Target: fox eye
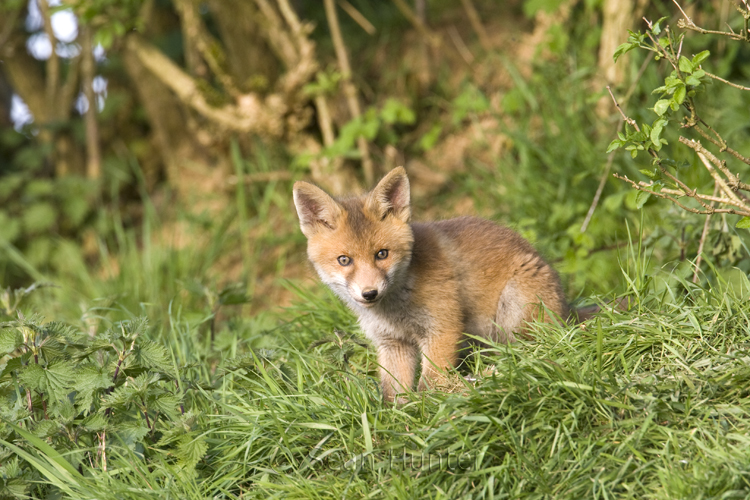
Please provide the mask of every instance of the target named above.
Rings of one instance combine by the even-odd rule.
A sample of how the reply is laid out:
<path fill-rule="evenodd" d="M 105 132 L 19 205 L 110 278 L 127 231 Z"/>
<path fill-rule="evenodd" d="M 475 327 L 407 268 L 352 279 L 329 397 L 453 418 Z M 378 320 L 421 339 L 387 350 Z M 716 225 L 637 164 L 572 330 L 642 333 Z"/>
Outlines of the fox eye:
<path fill-rule="evenodd" d="M 381 260 L 383 260 L 387 258 L 388 256 L 388 250 L 386 249 L 382 249 L 378 251 L 376 255 L 376 259 Z"/>
<path fill-rule="evenodd" d="M 340 255 L 337 259 L 340 265 L 343 266 L 347 266 L 351 264 L 351 258 L 345 255 Z"/>

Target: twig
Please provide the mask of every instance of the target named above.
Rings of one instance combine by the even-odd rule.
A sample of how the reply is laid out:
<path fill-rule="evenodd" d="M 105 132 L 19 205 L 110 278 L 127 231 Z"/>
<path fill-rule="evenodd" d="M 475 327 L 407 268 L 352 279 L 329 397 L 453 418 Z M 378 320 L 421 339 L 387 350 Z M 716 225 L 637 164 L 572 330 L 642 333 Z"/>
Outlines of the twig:
<path fill-rule="evenodd" d="M 99 438 L 99 451 L 102 458 L 101 460 L 102 468 L 102 472 L 107 472 L 107 468 L 106 445 L 106 430 L 96 434 Z"/>
<path fill-rule="evenodd" d="M 376 28 L 353 6 L 346 0 L 338 0 L 339 5 L 362 29 L 370 35 L 374 35 L 376 32 Z"/>
<path fill-rule="evenodd" d="M 184 29 L 190 40 L 184 40 L 184 44 L 193 44 L 228 94 L 235 98 L 239 97 L 241 93 L 230 76 L 225 69 L 225 57 L 220 45 L 208 31 L 201 20 L 196 4 L 193 0 L 177 0 L 175 5 L 183 23 Z"/>
<path fill-rule="evenodd" d="M 668 190 L 663 190 L 660 192 L 649 190 L 630 179 L 626 176 L 615 173 L 614 177 L 629 183 L 634 188 L 640 191 L 643 191 L 658 197 L 669 200 L 684 210 L 696 214 L 706 215 L 716 213 L 723 213 L 747 216 L 750 216 L 750 210 L 723 209 L 717 208 L 707 205 L 691 191 L 681 193 L 678 196 L 684 195 L 697 200 L 707 209 L 703 210 L 689 207 L 681 203 L 675 197 L 665 194 Z"/>
<path fill-rule="evenodd" d="M 489 52 L 493 49 L 492 44 L 482 23 L 478 13 L 472 1 L 473 0 L 461 0 L 461 2 L 472 26 L 478 37 L 481 45 L 484 51 Z"/>
<path fill-rule="evenodd" d="M 726 36 L 736 41 L 747 41 L 745 36 L 733 32 L 729 32 L 714 30 L 707 30 L 697 26 L 691 21 L 687 22 L 680 18 L 677 23 L 678 28 L 686 29 L 697 32 L 703 34 L 712 34 Z"/>
<path fill-rule="evenodd" d="M 342 83 L 348 106 L 353 119 L 357 119 L 361 117 L 361 112 L 356 89 L 352 80 L 352 73 L 346 49 L 340 29 L 334 0 L 324 0 L 326 15 L 339 66 L 342 74 Z M 371 185 L 374 181 L 374 170 L 368 147 L 367 141 L 363 136 L 359 136 L 357 141 L 359 151 L 362 157 L 362 166 L 366 184 Z"/>
<path fill-rule="evenodd" d="M 431 31 L 419 18 L 403 0 L 393 0 L 393 1 L 397 8 L 406 18 L 433 47 L 439 46 L 441 42 L 440 37 Z"/>
<path fill-rule="evenodd" d="M 708 233 L 711 214 L 708 214 L 705 219 L 704 225 L 700 241 L 695 264 L 695 269 L 692 281 L 694 283 L 698 283 L 699 279 L 700 264 L 701 264 L 704 245 Z M 718 193 L 719 189 L 718 183 L 715 183 L 714 192 L 713 196 L 715 197 Z M 713 203 L 710 205 L 713 206 Z"/>
<path fill-rule="evenodd" d="M 602 175 L 596 192 L 583 223 L 581 227 L 581 234 L 586 231 L 596 209 L 611 169 L 613 162 L 615 153 L 613 150 L 609 155 L 605 169 Z M 638 73 L 631 84 L 623 99 L 623 103 L 627 103 L 632 95 L 636 88 L 637 84 L 651 61 L 653 57 L 649 56 L 644 59 Z M 618 123 L 617 134 L 622 130 L 625 120 Z"/>
<path fill-rule="evenodd" d="M 750 192 L 750 184 L 747 184 L 740 181 L 738 176 L 734 175 L 726 166 L 726 162 L 720 160 L 709 151 L 701 145 L 699 141 L 688 139 L 681 136 L 679 140 L 682 143 L 695 150 L 697 153 L 705 155 L 711 163 L 721 170 L 728 179 L 732 194 L 736 194 L 738 190 L 741 190 Z"/>
<path fill-rule="evenodd" d="M 663 175 L 664 175 L 676 184 L 687 193 L 694 192 L 682 181 L 672 174 L 662 165 L 661 160 L 658 154 L 653 148 L 649 148 L 648 152 L 656 161 Z M 640 128 L 635 121 L 627 116 L 623 111 L 612 92 L 610 87 L 606 86 L 617 108 L 625 121 L 635 128 L 636 131 L 640 132 Z M 704 208 L 708 209 L 709 207 L 699 198 L 695 198 Z M 633 183 L 626 177 L 621 177 L 615 174 L 615 177 L 622 179 L 627 179 L 627 181 Z"/>
<path fill-rule="evenodd" d="M 457 50 L 460 55 L 469 66 L 474 62 L 474 56 L 464 42 L 460 36 L 455 26 L 451 25 L 448 31 L 455 46 Z"/>
<path fill-rule="evenodd" d="M 614 95 L 609 85 L 607 85 L 606 88 L 610 95 L 617 109 L 620 113 L 624 121 L 634 127 L 640 133 L 640 129 L 635 120 L 629 117 L 625 114 L 617 100 Z"/>
<path fill-rule="evenodd" d="M 708 72 L 704 70 L 705 74 L 710 77 L 721 82 L 741 90 L 750 91 L 750 87 L 748 87 L 742 86 L 726 80 L 718 76 Z"/>
<path fill-rule="evenodd" d="M 698 127 L 694 127 L 703 137 L 711 142 L 720 148 L 723 153 L 725 151 L 744 163 L 750 165 L 750 158 L 745 157 L 736 151 L 731 148 L 727 146 L 726 142 L 720 137 L 718 133 L 701 119 L 699 119 L 699 122 L 713 132 L 718 138 L 718 140 L 711 137 L 704 131 Z"/>

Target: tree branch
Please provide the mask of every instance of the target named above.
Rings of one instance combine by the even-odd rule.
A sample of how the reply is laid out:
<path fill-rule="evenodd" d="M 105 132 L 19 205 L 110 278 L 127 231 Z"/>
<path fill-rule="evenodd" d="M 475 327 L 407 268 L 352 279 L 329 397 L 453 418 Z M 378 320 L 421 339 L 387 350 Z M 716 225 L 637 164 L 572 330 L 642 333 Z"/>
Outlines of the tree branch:
<path fill-rule="evenodd" d="M 81 35 L 81 62 L 81 76 L 85 96 L 88 102 L 88 108 L 85 113 L 86 145 L 87 160 L 86 169 L 86 174 L 89 179 L 96 179 L 100 177 L 101 173 L 101 156 L 97 118 L 97 108 L 96 97 L 93 88 L 93 80 L 95 76 L 95 63 L 93 53 L 93 46 L 91 38 L 91 30 L 90 26 L 81 25 L 79 28 Z"/>
<path fill-rule="evenodd" d="M 352 74 L 346 49 L 340 29 L 335 6 L 334 0 L 324 0 L 326 15 L 340 70 L 342 74 L 342 85 L 347 101 L 348 106 L 353 119 L 357 119 L 361 117 L 361 112 L 356 88 L 352 80 Z M 362 166 L 366 184 L 371 185 L 374 181 L 374 171 L 366 139 L 362 136 L 357 138 L 358 148 L 362 157 Z"/>

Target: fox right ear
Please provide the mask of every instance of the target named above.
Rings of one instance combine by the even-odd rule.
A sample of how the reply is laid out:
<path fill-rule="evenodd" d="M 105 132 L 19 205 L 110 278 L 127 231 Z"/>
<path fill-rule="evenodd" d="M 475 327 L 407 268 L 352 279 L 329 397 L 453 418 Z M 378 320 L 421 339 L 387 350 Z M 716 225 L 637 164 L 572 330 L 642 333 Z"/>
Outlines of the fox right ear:
<path fill-rule="evenodd" d="M 294 184 L 293 191 L 293 196 L 295 205 L 300 221 L 300 227 L 304 235 L 309 238 L 321 228 L 335 229 L 339 218 L 342 214 L 342 210 L 339 204 L 321 189 L 304 181 L 299 181 Z"/>

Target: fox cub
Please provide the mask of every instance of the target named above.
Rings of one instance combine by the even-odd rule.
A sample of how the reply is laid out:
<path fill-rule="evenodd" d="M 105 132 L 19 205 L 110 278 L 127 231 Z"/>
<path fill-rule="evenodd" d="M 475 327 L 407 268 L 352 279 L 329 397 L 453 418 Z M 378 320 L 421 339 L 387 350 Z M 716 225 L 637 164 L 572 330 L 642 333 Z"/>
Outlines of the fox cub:
<path fill-rule="evenodd" d="M 405 170 L 400 167 L 389 172 L 367 195 L 335 200 L 318 187 L 305 182 L 296 182 L 292 191 L 302 231 L 308 240 L 308 256 L 320 277 L 358 316 L 361 328 L 377 348 L 384 399 L 392 402 L 397 394 L 412 389 L 417 359 L 421 357 L 421 377 L 417 389 L 422 390 L 440 380 L 441 369 L 457 365 L 464 333 L 501 342 L 512 342 L 525 331 L 527 322 L 540 318 L 551 322 L 550 313 L 566 319 L 567 307 L 557 274 L 522 237 L 509 229 L 479 218 L 464 217 L 434 222 L 411 223 L 410 188 Z"/>

